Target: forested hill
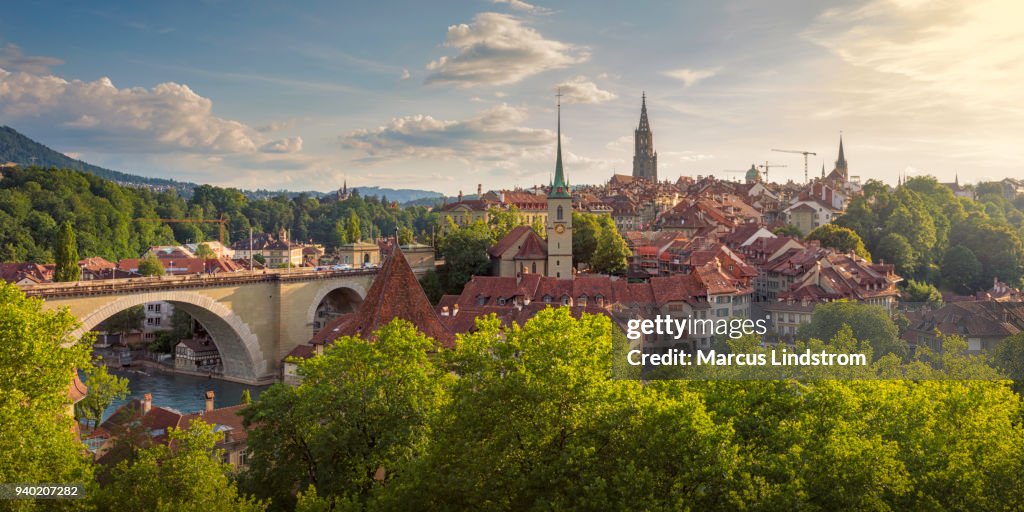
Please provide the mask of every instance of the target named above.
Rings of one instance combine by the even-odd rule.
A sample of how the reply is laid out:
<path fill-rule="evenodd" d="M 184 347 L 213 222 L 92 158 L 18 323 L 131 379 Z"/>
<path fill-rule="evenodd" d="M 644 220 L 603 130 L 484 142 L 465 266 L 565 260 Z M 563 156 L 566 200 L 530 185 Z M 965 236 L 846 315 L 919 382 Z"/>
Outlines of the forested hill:
<path fill-rule="evenodd" d="M 427 207 L 394 208 L 379 197 L 355 193 L 342 202 L 330 197 L 321 199 L 303 194 L 293 195 L 280 194 L 264 199 L 252 199 L 238 190 L 204 185 L 198 185 L 186 199 L 172 190 L 155 191 L 149 188 L 122 186 L 86 172 L 52 168 L 29 167 L 2 170 L 0 182 L 0 262 L 52 262 L 59 229 L 66 222 L 70 222 L 76 234 L 79 253 L 82 257 L 100 256 L 110 260 L 137 257 L 150 246 L 218 239 L 218 226 L 211 224 L 164 224 L 157 218 L 228 219 L 226 243 L 247 237 L 250 231 L 276 233 L 282 228 L 288 230 L 293 240 L 314 240 L 331 249 L 350 240 L 367 239 L 398 230 L 406 244 L 414 238 L 430 241 L 437 218 Z"/>
<path fill-rule="evenodd" d="M 75 170 L 88 173 L 126 186 L 144 186 L 159 190 L 174 189 L 187 198 L 198 185 L 190 182 L 184 182 L 168 179 L 143 177 L 103 168 L 69 157 L 34 140 L 7 126 L 0 126 L 0 164 L 12 162 L 24 167 L 35 165 L 44 168 L 55 168 Z M 413 189 L 395 189 L 375 187 L 360 187 L 359 192 L 364 196 L 374 196 L 383 197 L 401 204 L 424 199 L 429 199 L 422 204 L 427 205 L 433 204 L 432 199 L 440 199 L 442 194 L 432 191 Z M 242 190 L 242 193 L 251 199 L 267 199 L 282 195 L 292 198 L 302 195 L 320 198 L 325 195 L 321 192 L 307 191 L 260 190 Z"/>
<path fill-rule="evenodd" d="M 23 166 L 35 165 L 41 167 L 49 167 L 75 170 L 85 172 L 124 185 L 145 185 L 154 187 L 175 189 L 182 193 L 189 194 L 196 184 L 158 178 L 150 178 L 128 174 L 100 167 L 75 159 L 71 158 L 36 141 L 7 126 L 0 126 L 0 164 L 7 162 L 13 162 Z"/>

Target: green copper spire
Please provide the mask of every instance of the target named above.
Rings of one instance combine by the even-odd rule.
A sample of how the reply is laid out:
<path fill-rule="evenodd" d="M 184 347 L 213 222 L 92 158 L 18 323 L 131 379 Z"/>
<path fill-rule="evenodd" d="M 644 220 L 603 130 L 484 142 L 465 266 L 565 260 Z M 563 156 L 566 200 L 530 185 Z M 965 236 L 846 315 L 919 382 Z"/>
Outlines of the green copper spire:
<path fill-rule="evenodd" d="M 555 174 L 549 195 L 550 198 L 570 198 L 571 196 L 569 189 L 564 176 L 562 160 L 561 145 L 560 118 L 560 99 L 561 95 L 560 90 L 557 95 L 558 99 L 558 125 L 557 132 L 558 136 Z"/>

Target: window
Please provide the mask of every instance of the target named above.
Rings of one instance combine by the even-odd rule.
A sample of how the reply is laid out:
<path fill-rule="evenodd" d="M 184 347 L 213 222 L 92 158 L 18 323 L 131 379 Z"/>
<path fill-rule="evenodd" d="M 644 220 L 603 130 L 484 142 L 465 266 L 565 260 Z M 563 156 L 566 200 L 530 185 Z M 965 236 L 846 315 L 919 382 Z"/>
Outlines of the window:
<path fill-rule="evenodd" d="M 535 274 L 537 271 L 536 262 L 533 262 L 531 266 L 532 267 L 531 272 Z"/>
<path fill-rule="evenodd" d="M 559 207 L 558 205 L 556 212 L 556 216 L 557 220 L 563 220 L 564 215 L 563 211 L 563 207 L 560 205 Z"/>
<path fill-rule="evenodd" d="M 161 318 L 159 317 L 152 317 L 146 319 L 146 323 L 147 325 L 156 326 L 160 326 L 161 324 Z"/>
<path fill-rule="evenodd" d="M 154 304 L 150 303 L 152 304 L 147 304 L 147 311 L 152 312 L 158 313 L 161 312 L 161 304 Z"/>

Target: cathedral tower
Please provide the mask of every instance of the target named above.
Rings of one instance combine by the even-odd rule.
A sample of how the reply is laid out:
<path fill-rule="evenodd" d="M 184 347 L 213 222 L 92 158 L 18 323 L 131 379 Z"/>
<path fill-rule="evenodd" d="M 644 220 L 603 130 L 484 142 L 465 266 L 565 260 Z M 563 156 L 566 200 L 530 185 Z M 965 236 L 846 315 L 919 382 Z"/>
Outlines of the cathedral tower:
<path fill-rule="evenodd" d="M 572 197 L 570 188 L 565 179 L 562 162 L 560 124 L 560 99 L 559 97 L 558 112 L 558 135 L 555 174 L 548 197 L 548 210 L 546 231 L 548 253 L 547 276 L 562 279 L 572 279 L 572 268 L 573 264 L 572 251 Z"/>
<path fill-rule="evenodd" d="M 635 149 L 633 163 L 633 177 L 644 179 L 653 183 L 657 182 L 657 154 L 654 149 L 653 142 L 653 134 L 649 124 L 646 106 L 645 92 L 642 96 L 642 102 L 641 115 L 639 125 L 635 132 Z"/>

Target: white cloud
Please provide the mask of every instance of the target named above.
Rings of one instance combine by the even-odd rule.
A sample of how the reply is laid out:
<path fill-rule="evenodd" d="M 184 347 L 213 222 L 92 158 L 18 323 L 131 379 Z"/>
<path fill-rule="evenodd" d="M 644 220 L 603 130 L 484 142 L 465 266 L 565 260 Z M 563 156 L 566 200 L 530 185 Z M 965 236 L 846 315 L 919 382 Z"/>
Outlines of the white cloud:
<path fill-rule="evenodd" d="M 366 156 L 360 161 L 367 162 L 395 159 L 435 158 L 460 158 L 470 161 L 493 161 L 529 155 L 538 152 L 550 152 L 556 137 L 553 131 L 545 129 L 534 129 L 521 126 L 526 117 L 525 109 L 502 104 L 464 120 L 440 120 L 428 115 L 420 114 L 393 119 L 388 125 L 369 130 L 365 129 L 353 131 L 341 137 L 342 148 L 357 150 Z"/>
<path fill-rule="evenodd" d="M 445 56 L 428 64 L 427 69 L 431 72 L 424 81 L 428 84 L 452 84 L 462 87 L 511 84 L 544 71 L 562 68 L 587 60 L 589 56 L 585 50 L 562 42 L 546 39 L 536 30 L 526 26 L 516 17 L 498 13 L 479 13 L 470 24 L 451 25 L 448 29 L 445 45 L 458 51 L 456 55 L 451 57 Z"/>
<path fill-rule="evenodd" d="M 546 8 L 534 5 L 521 0 L 491 0 L 495 4 L 508 4 L 511 9 L 526 12 L 533 14 L 539 14 L 544 15 L 552 13 L 551 9 Z"/>
<path fill-rule="evenodd" d="M 578 76 L 573 79 L 560 83 L 558 87 L 563 95 L 563 101 L 567 103 L 603 103 L 617 98 L 617 95 L 609 91 L 600 89 L 595 83 L 582 76 Z"/>
<path fill-rule="evenodd" d="M 1019 105 L 1024 96 L 1024 27 L 1020 22 L 1024 9 L 1017 0 L 981 0 L 970 2 L 926 2 L 902 0 L 873 0 L 859 7 L 826 10 L 803 35 L 809 40 L 824 47 L 852 66 L 885 74 L 890 78 L 890 87 L 906 82 L 891 83 L 892 78 L 904 77 L 921 92 L 921 97 L 937 93 L 966 102 L 971 106 L 1001 104 L 1007 106 Z"/>
<path fill-rule="evenodd" d="M 684 87 L 690 87 L 705 79 L 709 78 L 717 74 L 721 68 L 696 69 L 684 68 L 664 72 L 665 75 L 683 82 Z"/>
<path fill-rule="evenodd" d="M 292 118 L 281 121 L 274 121 L 256 128 L 256 130 L 262 133 L 276 132 L 294 129 L 298 122 L 298 119 Z"/>
<path fill-rule="evenodd" d="M 258 131 L 240 122 L 219 117 L 212 113 L 212 101 L 197 94 L 186 85 L 170 82 L 159 84 L 150 89 L 140 87 L 118 88 L 106 77 L 90 82 L 67 80 L 54 75 L 40 75 L 24 72 L 10 72 L 0 68 L 0 116 L 7 122 L 18 121 L 21 126 L 60 127 L 75 132 L 75 139 L 97 151 L 106 147 L 121 152 L 156 152 L 177 151 L 215 153 L 238 153 L 253 152 L 268 142 Z M 287 143 L 271 147 L 294 150 L 302 147 L 296 138 Z"/>
<path fill-rule="evenodd" d="M 301 137 L 290 137 L 269 142 L 263 145 L 259 149 L 260 151 L 266 153 L 292 153 L 301 152 L 303 145 L 303 141 Z"/>
<path fill-rule="evenodd" d="M 9 43 L 0 49 L 0 68 L 40 74 L 49 72 L 50 67 L 63 64 L 62 60 L 53 57 L 39 56 L 25 56 L 20 47 L 11 43 Z"/>
<path fill-rule="evenodd" d="M 400 80 L 407 80 L 411 78 L 411 74 L 409 70 L 407 69 L 403 69 L 400 75 Z"/>

